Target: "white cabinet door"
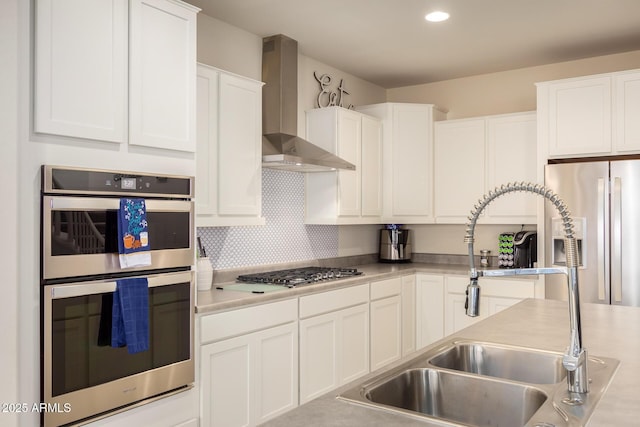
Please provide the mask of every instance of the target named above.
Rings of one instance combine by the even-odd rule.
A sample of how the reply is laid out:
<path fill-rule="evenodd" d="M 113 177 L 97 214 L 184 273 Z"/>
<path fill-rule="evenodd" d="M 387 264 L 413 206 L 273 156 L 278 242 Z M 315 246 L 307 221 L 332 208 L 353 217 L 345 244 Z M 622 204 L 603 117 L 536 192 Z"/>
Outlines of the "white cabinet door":
<path fill-rule="evenodd" d="M 325 315 L 309 318 L 300 321 L 300 393 L 299 400 L 301 404 L 313 399 L 339 386 L 338 379 L 338 331 L 340 324 L 339 316 L 333 313 Z"/>
<path fill-rule="evenodd" d="M 128 32 L 127 28 L 128 4 L 126 0 L 104 0 L 68 1 L 38 0 L 35 5 L 35 58 L 34 79 L 35 83 L 34 120 L 35 132 L 121 143 L 126 142 L 127 94 L 127 49 Z"/>
<path fill-rule="evenodd" d="M 394 361 L 399 360 L 402 355 L 402 303 L 400 295 L 390 297 L 370 302 L 371 326 L 371 371 L 380 368 Z"/>
<path fill-rule="evenodd" d="M 417 307 L 416 300 L 416 274 L 405 276 L 402 277 L 402 291 L 401 295 L 402 299 L 402 353 L 403 356 L 407 355 L 416 351 L 416 311 Z"/>
<path fill-rule="evenodd" d="M 305 319 L 300 321 L 300 404 L 304 403 L 340 386 L 369 372 L 369 303 Z"/>
<path fill-rule="evenodd" d="M 252 338 L 247 335 L 220 342 L 201 346 L 200 376 L 201 380 L 201 410 L 203 426 L 251 426 L 252 384 L 253 366 L 251 354 L 251 348 Z"/>
<path fill-rule="evenodd" d="M 361 204 L 362 202 L 361 212 L 363 217 L 371 217 L 380 218 L 382 214 L 382 205 L 383 201 L 382 186 L 382 125 L 379 120 L 363 114 L 361 120 L 362 125 L 361 136 L 361 162 L 360 166 L 361 174 Z"/>
<path fill-rule="evenodd" d="M 296 323 L 292 323 L 256 333 L 256 350 L 255 354 L 257 367 L 257 374 L 253 385 L 255 395 L 254 399 L 255 405 L 254 419 L 256 424 L 260 424 L 274 417 L 290 410 L 298 406 L 298 329 Z"/>
<path fill-rule="evenodd" d="M 341 109 L 338 113 L 337 155 L 343 159 L 355 165 L 356 171 L 344 170 L 338 170 L 338 202 L 339 208 L 338 215 L 343 216 L 360 216 L 361 212 L 361 133 L 362 129 L 361 122 L 361 114 L 350 110 Z"/>
<path fill-rule="evenodd" d="M 211 68 L 198 65 L 197 71 L 196 111 L 197 123 L 196 174 L 197 185 L 195 187 L 196 218 L 199 226 L 201 218 L 212 217 L 218 213 L 217 199 L 218 149 L 218 108 L 219 72 Z"/>
<path fill-rule="evenodd" d="M 611 87 L 611 76 L 606 76 L 593 77 L 552 82 L 540 86 L 540 89 L 548 91 L 548 100 L 546 104 L 538 105 L 539 111 L 548 116 L 548 153 L 550 157 L 563 156 L 608 154 L 612 149 Z"/>
<path fill-rule="evenodd" d="M 369 321 L 369 303 L 343 310 L 340 314 L 340 320 L 341 324 L 340 335 L 338 375 L 339 385 L 343 385 L 356 379 L 370 372 L 369 355 L 370 336 Z"/>
<path fill-rule="evenodd" d="M 129 89 L 130 114 L 129 125 L 129 144 L 183 151 L 195 152 L 196 147 L 195 107 L 196 73 L 196 14 L 193 8 L 179 2 L 164 0 L 131 0 L 130 4 Z"/>
<path fill-rule="evenodd" d="M 305 177 L 306 185 L 305 222 L 309 224 L 359 224 L 380 222 L 382 193 L 381 188 L 381 122 L 375 118 L 366 116 L 358 112 L 338 107 L 328 107 L 306 111 L 306 136 L 308 140 L 322 148 L 355 165 L 356 171 L 340 170 L 333 172 L 310 173 Z"/>
<path fill-rule="evenodd" d="M 416 275 L 416 348 L 420 349 L 444 337 L 444 316 L 445 311 L 444 307 L 445 301 L 444 276 L 440 275 L 420 273 Z"/>
<path fill-rule="evenodd" d="M 432 152 L 432 131 L 432 106 L 413 104 L 393 104 L 392 120 L 391 153 L 391 177 L 392 181 L 391 200 L 391 217 L 418 216 L 429 218 L 433 217 L 432 206 L 432 171 L 431 166 L 433 161 Z"/>
<path fill-rule="evenodd" d="M 261 84 L 245 79 L 222 73 L 220 77 L 219 129 L 218 148 L 219 161 L 218 166 L 218 180 L 219 210 L 221 215 L 243 215 L 258 216 L 261 211 Z"/>
<path fill-rule="evenodd" d="M 261 215 L 262 168 L 261 163 L 261 82 L 227 73 L 221 70 L 198 63 L 197 72 L 197 141 L 196 164 L 196 220 L 198 226 L 263 225 L 265 220 Z"/>
<path fill-rule="evenodd" d="M 614 144 L 616 152 L 621 152 L 640 151 L 640 72 L 616 74 L 614 78 L 614 88 L 615 86 L 613 115 L 615 120 L 614 127 Z"/>
<path fill-rule="evenodd" d="M 536 160 L 537 156 L 536 121 L 536 114 L 532 112 L 490 117 L 486 118 L 487 136 L 487 186 L 485 192 L 510 182 L 537 182 Z M 510 223 L 523 224 L 535 224 L 537 220 L 536 211 L 536 195 L 523 192 L 516 192 L 496 199 L 487 206 L 485 222 L 504 224 Z"/>
<path fill-rule="evenodd" d="M 465 223 L 471 208 L 484 193 L 486 188 L 485 175 L 485 119 L 471 119 L 469 120 L 440 121 L 435 124 L 434 139 L 434 178 L 435 186 L 434 195 L 435 215 L 438 222 Z"/>

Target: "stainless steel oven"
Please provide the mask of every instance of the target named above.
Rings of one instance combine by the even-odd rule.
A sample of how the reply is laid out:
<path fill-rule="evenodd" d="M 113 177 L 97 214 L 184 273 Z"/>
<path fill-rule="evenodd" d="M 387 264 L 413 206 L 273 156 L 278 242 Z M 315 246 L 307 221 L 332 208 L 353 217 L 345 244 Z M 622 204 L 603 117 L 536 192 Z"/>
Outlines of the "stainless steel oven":
<path fill-rule="evenodd" d="M 43 166 L 42 172 L 41 348 L 42 401 L 47 405 L 47 411 L 42 412 L 41 424 L 46 427 L 78 424 L 117 412 L 191 388 L 194 382 L 193 325 L 195 290 L 192 266 L 194 260 L 193 195 L 193 177 L 163 176 L 130 172 L 86 170 L 62 167 Z M 148 350 L 132 354 L 124 347 L 111 347 L 112 310 L 117 282 L 124 279 L 146 279 L 148 294 Z M 118 260 L 116 216 L 120 197 L 143 197 L 146 203 L 151 259 L 151 266 L 121 269 Z"/>
<path fill-rule="evenodd" d="M 111 310 L 116 283 L 112 279 L 45 286 L 43 301 L 44 320 L 43 351 L 44 402 L 57 410 L 44 413 L 44 426 L 57 426 L 87 418 L 186 387 L 194 382 L 193 339 L 193 279 L 191 271 L 147 275 L 149 286 L 149 351 L 129 355 L 125 347 L 113 348 L 110 343 Z"/>
<path fill-rule="evenodd" d="M 120 196 L 144 197 L 146 201 L 152 257 L 152 265 L 148 267 L 136 267 L 136 271 L 179 267 L 193 264 L 194 249 L 193 181 L 193 177 L 171 177 L 127 172 L 95 171 L 45 166 L 42 171 L 43 182 L 42 211 L 42 275 L 45 280 L 94 275 L 120 273 L 117 238 L 117 214 Z"/>

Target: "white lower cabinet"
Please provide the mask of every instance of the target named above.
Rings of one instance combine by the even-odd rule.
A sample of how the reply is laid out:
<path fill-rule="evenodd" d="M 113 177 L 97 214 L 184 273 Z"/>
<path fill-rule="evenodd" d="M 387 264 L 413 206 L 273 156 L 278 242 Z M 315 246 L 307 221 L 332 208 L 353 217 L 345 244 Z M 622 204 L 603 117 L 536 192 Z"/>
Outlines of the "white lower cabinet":
<path fill-rule="evenodd" d="M 402 328 L 403 324 L 402 315 L 402 278 L 399 277 L 370 283 L 371 289 L 370 318 L 371 324 L 371 371 L 380 368 L 394 361 L 399 360 L 402 355 Z"/>
<path fill-rule="evenodd" d="M 201 418 L 203 427 L 216 426 L 255 426 L 296 407 L 298 403 L 298 341 L 297 300 L 293 299 L 274 303 L 201 317 L 200 375 L 201 379 Z"/>
<path fill-rule="evenodd" d="M 353 380 L 369 372 L 369 284 L 357 286 L 301 297 L 300 302 L 300 388 L 300 404 L 304 403 Z"/>
<path fill-rule="evenodd" d="M 444 337 L 444 276 L 440 274 L 430 274 L 420 273 L 416 275 L 416 296 L 415 300 L 416 312 L 416 348 L 420 349 Z"/>
<path fill-rule="evenodd" d="M 465 314 L 466 290 L 470 280 L 467 276 L 445 276 L 444 315 L 444 322 L 445 336 L 458 331 L 525 299 L 535 297 L 535 279 L 489 278 L 481 277 L 479 281 L 480 289 L 480 315 L 476 317 L 470 317 Z"/>

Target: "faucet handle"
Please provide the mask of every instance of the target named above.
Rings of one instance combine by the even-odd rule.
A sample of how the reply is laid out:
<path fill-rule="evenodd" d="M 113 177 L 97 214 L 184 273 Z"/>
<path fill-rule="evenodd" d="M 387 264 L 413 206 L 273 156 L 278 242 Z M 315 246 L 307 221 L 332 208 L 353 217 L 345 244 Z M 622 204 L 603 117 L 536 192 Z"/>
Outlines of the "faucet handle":
<path fill-rule="evenodd" d="M 566 370 L 570 371 L 574 371 L 579 368 L 582 364 L 586 363 L 586 353 L 584 349 L 581 349 L 579 353 L 576 355 L 571 352 L 571 349 L 567 348 L 567 353 L 563 355 L 562 363 Z"/>

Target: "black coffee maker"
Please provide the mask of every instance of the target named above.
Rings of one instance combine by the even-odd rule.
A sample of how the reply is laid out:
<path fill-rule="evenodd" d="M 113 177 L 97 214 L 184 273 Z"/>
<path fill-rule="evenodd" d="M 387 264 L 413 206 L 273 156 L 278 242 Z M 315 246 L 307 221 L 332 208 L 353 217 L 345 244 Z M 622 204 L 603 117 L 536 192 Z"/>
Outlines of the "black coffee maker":
<path fill-rule="evenodd" d="M 537 233 L 533 231 L 521 231 L 516 233 L 513 240 L 514 256 L 514 268 L 535 268 L 537 261 Z"/>

